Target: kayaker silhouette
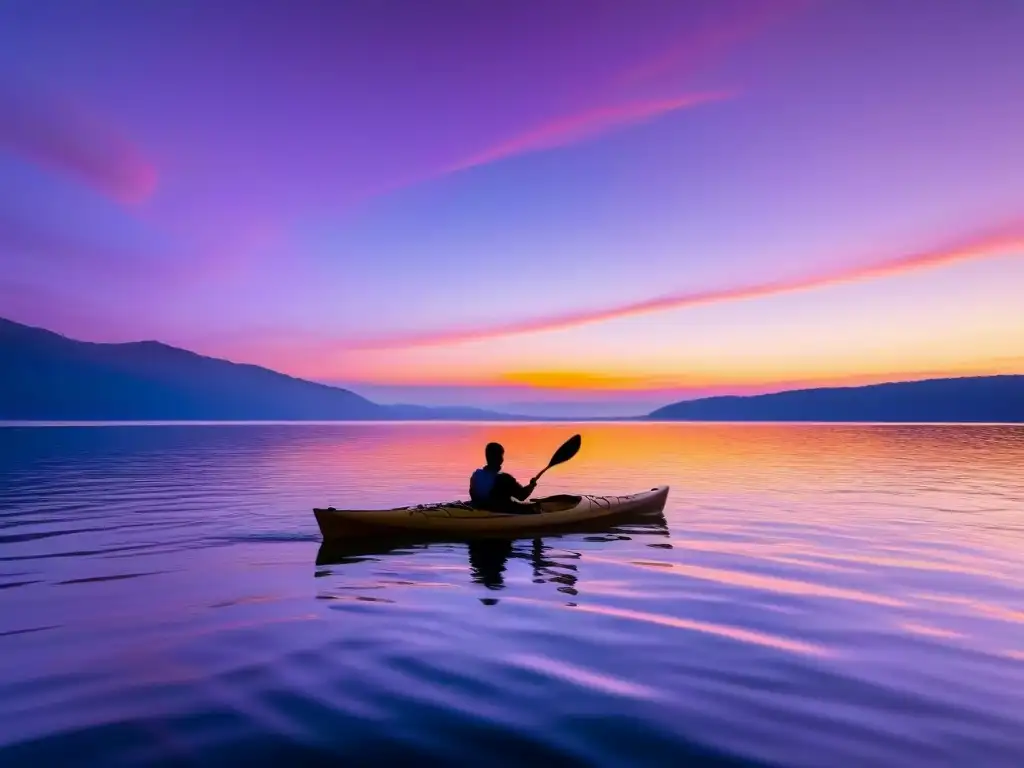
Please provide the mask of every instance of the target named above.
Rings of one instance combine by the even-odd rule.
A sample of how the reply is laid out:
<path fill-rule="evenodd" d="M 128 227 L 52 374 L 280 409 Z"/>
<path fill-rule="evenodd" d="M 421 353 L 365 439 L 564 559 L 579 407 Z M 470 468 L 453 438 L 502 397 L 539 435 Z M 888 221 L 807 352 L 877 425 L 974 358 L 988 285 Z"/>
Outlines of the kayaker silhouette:
<path fill-rule="evenodd" d="M 529 514 L 539 512 L 531 505 L 517 504 L 527 499 L 536 487 L 537 477 L 532 478 L 526 486 L 521 485 L 512 475 L 501 471 L 504 458 L 504 448 L 500 443 L 490 442 L 485 447 L 486 465 L 474 471 L 470 479 L 469 493 L 473 505 L 479 508 L 497 511 Z"/>

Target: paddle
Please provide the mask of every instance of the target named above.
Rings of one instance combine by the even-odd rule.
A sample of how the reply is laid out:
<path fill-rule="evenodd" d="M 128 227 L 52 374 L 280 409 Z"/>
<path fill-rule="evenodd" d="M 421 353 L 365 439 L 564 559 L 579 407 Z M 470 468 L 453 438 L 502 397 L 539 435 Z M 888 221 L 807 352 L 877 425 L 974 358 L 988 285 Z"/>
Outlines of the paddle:
<path fill-rule="evenodd" d="M 546 467 L 533 477 L 532 482 L 536 482 L 547 470 L 554 466 L 565 462 L 573 458 L 578 452 L 581 446 L 581 435 L 576 434 L 563 443 L 555 452 Z"/>

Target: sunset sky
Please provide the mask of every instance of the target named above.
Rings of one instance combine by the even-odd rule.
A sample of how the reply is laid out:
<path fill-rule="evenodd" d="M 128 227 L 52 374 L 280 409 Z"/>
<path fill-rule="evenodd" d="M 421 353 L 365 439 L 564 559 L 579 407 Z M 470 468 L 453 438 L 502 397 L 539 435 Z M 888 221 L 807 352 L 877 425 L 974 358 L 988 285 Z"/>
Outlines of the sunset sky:
<path fill-rule="evenodd" d="M 636 0 L 242 1 L 8 0 L 0 4 L 0 316 L 92 341 L 155 340 L 347 387 L 376 400 L 489 406 L 525 413 L 628 414 L 696 395 L 772 391 L 796 386 L 1024 371 L 1024 3 L 1015 0 Z"/>

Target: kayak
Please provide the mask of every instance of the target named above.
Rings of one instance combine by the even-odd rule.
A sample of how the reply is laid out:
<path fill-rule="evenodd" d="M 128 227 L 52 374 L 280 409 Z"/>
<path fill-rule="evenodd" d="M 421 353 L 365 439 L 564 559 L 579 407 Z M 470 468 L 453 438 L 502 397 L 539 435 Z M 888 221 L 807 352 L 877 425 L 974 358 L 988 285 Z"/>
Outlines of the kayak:
<path fill-rule="evenodd" d="M 663 509 L 669 490 L 669 486 L 661 486 L 629 495 L 560 495 L 536 499 L 524 504 L 524 513 L 494 512 L 477 508 L 464 501 L 447 502 L 374 510 L 341 510 L 331 507 L 313 509 L 324 540 L 366 533 L 490 533 L 499 534 L 554 530 L 583 523 L 606 522 L 619 522 L 630 517 L 659 512 Z"/>
<path fill-rule="evenodd" d="M 559 495 L 536 499 L 523 504 L 525 513 L 494 512 L 477 508 L 464 501 L 447 502 L 376 510 L 341 510 L 330 507 L 313 510 L 324 540 L 369 533 L 396 533 L 513 534 L 559 530 L 584 523 L 607 522 L 621 522 L 632 517 L 662 512 L 670 487 L 662 486 L 645 491 L 627 495 Z"/>

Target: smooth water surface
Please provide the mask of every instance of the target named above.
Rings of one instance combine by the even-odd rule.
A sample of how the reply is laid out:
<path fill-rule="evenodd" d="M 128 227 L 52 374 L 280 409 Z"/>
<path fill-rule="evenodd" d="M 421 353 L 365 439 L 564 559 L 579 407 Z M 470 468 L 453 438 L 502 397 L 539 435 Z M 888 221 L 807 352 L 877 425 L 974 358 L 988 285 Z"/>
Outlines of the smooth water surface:
<path fill-rule="evenodd" d="M 1024 766 L 1024 431 L 1021 427 L 599 424 L 562 425 L 340 424 L 0 428 L 0 765 L 377 764 L 389 758 L 427 764 L 536 764 L 545 760 L 600 765 L 758 764 L 804 766 Z M 580 455 L 546 475 L 538 492 L 620 493 L 671 484 L 664 520 L 599 534 L 476 543 L 377 543 L 322 549 L 311 507 L 383 507 L 465 497 L 468 476 L 491 438 L 506 444 L 509 470 L 524 480 L 575 430 L 584 434 Z"/>

